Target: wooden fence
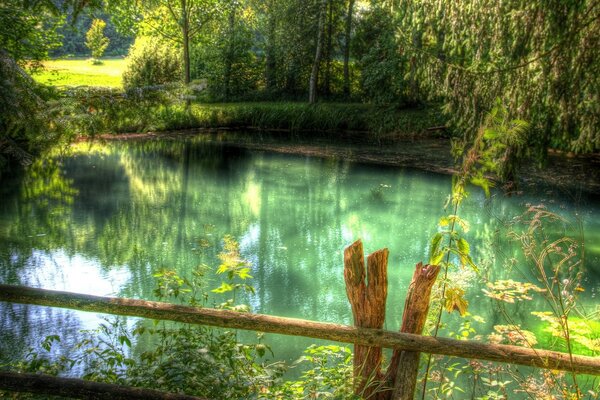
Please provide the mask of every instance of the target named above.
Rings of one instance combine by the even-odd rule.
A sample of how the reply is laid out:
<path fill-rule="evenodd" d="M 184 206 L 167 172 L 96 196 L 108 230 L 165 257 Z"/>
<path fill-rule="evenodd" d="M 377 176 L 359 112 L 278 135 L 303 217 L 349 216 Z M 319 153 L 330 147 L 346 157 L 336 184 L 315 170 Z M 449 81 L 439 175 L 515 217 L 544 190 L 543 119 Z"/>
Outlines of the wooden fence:
<path fill-rule="evenodd" d="M 417 264 L 407 297 L 401 333 L 382 330 L 387 290 L 387 249 L 380 250 L 370 255 L 365 266 L 361 244 L 358 240 L 345 250 L 344 271 L 347 292 L 352 308 L 355 326 L 327 323 L 257 314 L 235 312 L 226 310 L 185 306 L 153 301 L 95 296 L 66 292 L 0 284 L 0 301 L 65 308 L 84 311 L 174 321 L 178 322 L 314 338 L 355 344 L 355 390 L 361 394 L 367 393 L 372 399 L 412 399 L 420 352 L 521 365 L 600 376 L 600 357 L 579 356 L 560 352 L 467 340 L 458 340 L 420 335 L 428 308 L 430 291 L 440 269 L 436 266 Z M 44 387 L 59 387 L 58 380 L 66 378 L 44 377 L 50 381 L 36 385 L 33 377 L 24 375 L 14 377 L 3 371 L 0 375 L 0 389 L 29 391 L 37 393 Z M 62 386 L 72 388 L 71 396 L 79 398 L 128 398 L 126 394 L 118 397 L 119 389 L 115 384 L 113 389 L 79 380 L 71 380 Z M 360 379 L 374 372 L 383 380 L 392 380 L 392 385 L 386 394 L 372 396 L 372 389 L 363 387 Z M 137 398 L 176 399 L 190 399 L 194 397 L 152 391 Z M 395 349 L 386 375 L 381 372 L 381 348 Z M 122 388 L 126 393 L 136 393 L 137 388 Z M 117 393 L 110 396 L 102 397 L 100 393 Z M 90 393 L 97 393 L 99 397 L 90 397 Z"/>

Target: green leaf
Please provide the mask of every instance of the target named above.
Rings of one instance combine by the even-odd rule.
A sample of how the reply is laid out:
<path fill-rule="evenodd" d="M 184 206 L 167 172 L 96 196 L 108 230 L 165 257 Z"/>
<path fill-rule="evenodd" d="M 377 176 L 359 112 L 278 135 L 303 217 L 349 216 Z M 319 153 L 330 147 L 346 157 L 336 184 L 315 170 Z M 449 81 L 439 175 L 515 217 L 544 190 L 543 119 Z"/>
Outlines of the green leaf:
<path fill-rule="evenodd" d="M 129 338 L 125 335 L 121 335 L 120 337 L 119 335 L 119 341 L 121 345 L 125 344 L 127 347 L 131 348 L 131 342 Z"/>
<path fill-rule="evenodd" d="M 248 273 L 250 272 L 250 268 L 242 268 L 237 271 L 237 276 L 242 279 L 254 278 Z"/>
<path fill-rule="evenodd" d="M 212 290 L 212 292 L 217 293 L 222 293 L 229 292 L 234 290 L 234 286 L 224 282 L 222 282 L 220 286 L 220 287 L 217 288 Z"/>
<path fill-rule="evenodd" d="M 461 254 L 461 255 L 468 256 L 470 253 L 470 246 L 468 242 L 463 238 L 460 238 L 457 243 L 457 245 L 458 249 Z"/>
<path fill-rule="evenodd" d="M 443 235 L 442 233 L 438 232 L 433 237 L 431 241 L 430 248 L 430 256 L 429 265 L 438 265 L 441 261 L 443 257 L 444 253 L 440 250 L 440 246 Z"/>
<path fill-rule="evenodd" d="M 251 285 L 244 284 L 242 287 L 243 287 L 245 291 L 250 293 L 255 294 L 255 288 Z"/>

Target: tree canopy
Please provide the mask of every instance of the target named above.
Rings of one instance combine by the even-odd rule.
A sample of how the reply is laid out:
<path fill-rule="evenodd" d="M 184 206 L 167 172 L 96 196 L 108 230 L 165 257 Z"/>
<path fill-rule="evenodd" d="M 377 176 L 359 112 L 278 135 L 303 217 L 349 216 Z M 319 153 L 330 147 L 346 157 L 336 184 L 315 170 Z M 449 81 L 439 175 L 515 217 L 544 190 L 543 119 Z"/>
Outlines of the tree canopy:
<path fill-rule="evenodd" d="M 472 0 L 451 3 L 441 0 L 399 1 L 327 0 L 155 0 L 142 2 L 130 0 L 50 0 L 27 2 L 7 0 L 0 5 L 0 49 L 3 59 L 15 61 L 20 67 L 33 68 L 49 54 L 77 53 L 85 50 L 73 45 L 73 31 L 85 32 L 94 18 L 106 20 L 109 39 L 115 42 L 112 54 L 124 55 L 134 36 L 144 36 L 167 42 L 173 51 L 179 52 L 182 63 L 181 81 L 187 84 L 195 81 L 207 86 L 211 101 L 297 100 L 366 102 L 394 108 L 442 104 L 453 131 L 466 140 L 472 139 L 488 112 L 501 100 L 510 118 L 528 121 L 530 128 L 523 149 L 533 149 L 540 156 L 550 147 L 580 153 L 600 151 L 600 64 L 597 50 L 600 46 L 600 12 L 597 1 L 573 0 L 557 2 Z M 3 78 L 2 113 L 4 121 L 11 118 L 8 112 L 11 95 L 8 83 L 16 80 Z M 2 136 L 7 137 L 7 124 L 3 122 Z"/>

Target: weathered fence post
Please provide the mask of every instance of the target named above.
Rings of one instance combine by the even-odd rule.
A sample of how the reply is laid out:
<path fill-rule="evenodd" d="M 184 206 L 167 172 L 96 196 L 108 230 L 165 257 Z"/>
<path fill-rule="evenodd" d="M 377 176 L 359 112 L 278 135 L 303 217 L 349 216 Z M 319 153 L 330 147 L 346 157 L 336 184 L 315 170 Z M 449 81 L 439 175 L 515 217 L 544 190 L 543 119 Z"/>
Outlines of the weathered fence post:
<path fill-rule="evenodd" d="M 370 254 L 367 259 L 367 270 L 365 271 L 362 241 L 358 240 L 344 250 L 344 275 L 347 293 L 352 309 L 355 326 L 360 327 L 382 329 L 384 324 L 387 293 L 387 271 L 388 249 L 382 249 Z M 355 344 L 354 349 L 354 367 L 355 393 L 365 398 L 369 398 L 378 389 L 378 385 L 383 382 L 383 376 L 381 372 L 382 352 L 382 347 L 371 347 Z"/>
<path fill-rule="evenodd" d="M 426 321 L 429 307 L 431 291 L 441 267 L 434 265 L 423 265 L 420 261 L 416 267 L 406 298 L 402 322 L 401 332 L 421 335 Z M 414 395 L 418 371 L 420 352 L 408 351 L 394 350 L 393 355 L 386 373 L 386 381 L 394 388 L 392 396 L 393 400 L 412 400 Z"/>
<path fill-rule="evenodd" d="M 387 291 L 387 270 L 388 250 L 384 249 L 371 254 L 367 261 L 367 271 L 365 271 L 362 241 L 358 240 L 344 250 L 344 273 L 347 294 L 351 305 L 355 327 L 383 328 Z M 420 352 L 395 350 L 385 374 L 382 373 L 382 349 L 378 347 L 371 347 L 355 344 L 354 363 L 355 393 L 365 398 L 384 400 L 392 398 L 396 400 L 412 400 L 414 395 L 418 371 Z M 417 263 L 408 291 L 403 314 L 401 332 L 421 335 L 427 318 L 431 291 L 440 270 L 439 266 Z"/>

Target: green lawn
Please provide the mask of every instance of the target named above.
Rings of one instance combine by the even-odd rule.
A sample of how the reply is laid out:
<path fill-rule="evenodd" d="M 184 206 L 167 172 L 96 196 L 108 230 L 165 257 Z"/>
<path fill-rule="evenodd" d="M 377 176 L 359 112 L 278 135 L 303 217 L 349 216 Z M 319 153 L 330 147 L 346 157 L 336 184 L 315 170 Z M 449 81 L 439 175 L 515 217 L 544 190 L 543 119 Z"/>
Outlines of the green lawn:
<path fill-rule="evenodd" d="M 102 64 L 98 65 L 93 65 L 89 59 L 65 59 L 51 60 L 44 62 L 45 69 L 33 75 L 34 79 L 41 83 L 54 86 L 80 86 L 84 85 L 89 86 L 118 87 L 122 87 L 121 76 L 125 66 L 125 60 L 121 58 L 117 59 L 102 59 Z"/>

